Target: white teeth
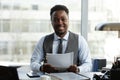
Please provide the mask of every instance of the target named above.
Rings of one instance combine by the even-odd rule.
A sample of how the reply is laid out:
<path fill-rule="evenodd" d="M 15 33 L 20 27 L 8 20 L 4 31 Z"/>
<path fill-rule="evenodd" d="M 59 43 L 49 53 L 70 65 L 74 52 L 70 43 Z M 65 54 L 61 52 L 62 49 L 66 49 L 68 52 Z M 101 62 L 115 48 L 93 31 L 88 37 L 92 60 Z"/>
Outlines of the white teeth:
<path fill-rule="evenodd" d="M 64 29 L 64 27 L 60 27 L 59 29 Z"/>

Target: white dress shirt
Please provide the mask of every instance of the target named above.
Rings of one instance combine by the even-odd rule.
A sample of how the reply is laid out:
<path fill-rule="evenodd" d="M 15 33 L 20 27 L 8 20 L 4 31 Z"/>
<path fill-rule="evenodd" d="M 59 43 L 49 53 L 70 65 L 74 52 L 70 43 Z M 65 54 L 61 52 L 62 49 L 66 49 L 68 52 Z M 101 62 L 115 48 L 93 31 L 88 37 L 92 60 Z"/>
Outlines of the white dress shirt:
<path fill-rule="evenodd" d="M 79 43 L 78 47 L 79 51 L 78 55 L 79 53 L 79 59 L 81 63 L 80 67 L 79 65 L 78 67 L 80 71 L 80 72 L 84 72 L 91 71 L 92 66 L 90 52 L 88 45 L 85 39 L 80 35 L 79 36 L 79 42 L 77 43 Z M 43 57 L 43 49 L 42 45 L 43 47 L 43 42 L 45 38 L 45 36 L 41 38 L 38 42 L 34 50 L 31 58 L 31 62 L 30 66 L 33 71 L 40 72 L 40 69 L 39 71 L 41 64 L 42 66 L 41 62 Z M 61 37 L 59 37 L 54 33 L 54 34 L 53 49 L 52 47 L 53 51 L 52 49 L 53 54 L 56 54 L 58 49 L 59 41 L 58 39 Z M 63 49 L 62 53 L 64 54 L 66 49 L 69 35 L 69 30 L 67 33 L 63 38 L 63 43 L 62 41 Z"/>

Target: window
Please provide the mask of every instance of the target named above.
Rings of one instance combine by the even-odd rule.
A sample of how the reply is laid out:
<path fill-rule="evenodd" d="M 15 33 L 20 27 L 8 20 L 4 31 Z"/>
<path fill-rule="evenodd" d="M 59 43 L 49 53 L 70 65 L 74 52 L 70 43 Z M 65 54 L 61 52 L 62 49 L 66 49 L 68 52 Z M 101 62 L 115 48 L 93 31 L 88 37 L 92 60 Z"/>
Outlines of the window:
<path fill-rule="evenodd" d="M 0 50 L 1 54 L 8 54 L 7 51 L 8 51 L 7 46 L 8 45 L 7 41 L 3 41 L 5 42 L 0 42 Z"/>
<path fill-rule="evenodd" d="M 2 7 L 3 10 L 9 10 L 10 8 L 11 7 L 7 4 L 3 4 Z"/>
<path fill-rule="evenodd" d="M 3 20 L 3 25 L 1 26 L 3 30 L 1 31 L 6 32 L 10 32 L 10 20 Z"/>
<path fill-rule="evenodd" d="M 32 10 L 38 10 L 38 5 L 32 5 Z"/>
<path fill-rule="evenodd" d="M 81 19 L 81 0 L 80 1 L 78 0 L 56 0 L 52 1 L 48 0 L 39 0 L 33 1 L 35 0 L 29 0 L 29 3 L 28 0 L 11 0 L 13 1 L 7 0 L 0 0 L 0 7 L 2 10 L 0 9 L 0 47 L 1 45 L 0 49 L 1 53 L 0 54 L 1 61 L 6 61 L 25 62 L 29 62 L 34 48 L 37 42 L 42 36 L 47 34 L 53 32 L 52 26 L 50 20 L 50 16 L 49 12 L 51 7 L 56 4 L 63 4 L 65 5 L 69 8 L 70 12 L 70 16 L 69 14 L 70 20 L 70 30 L 71 30 L 78 33 L 78 34 L 80 33 Z M 48 3 L 47 5 L 45 4 Z M 24 58 L 23 56 L 24 54 Z"/>
<path fill-rule="evenodd" d="M 20 5 L 18 4 L 16 5 L 14 5 L 13 8 L 15 10 L 20 10 Z"/>
<path fill-rule="evenodd" d="M 119 7 L 120 5 L 119 6 L 120 1 L 118 0 L 110 0 L 112 1 L 104 0 L 88 0 L 89 2 L 89 7 L 88 7 L 89 9 L 88 14 L 89 14 L 88 18 L 89 22 L 87 23 L 91 24 L 89 26 L 88 39 L 91 51 L 93 57 L 102 57 L 107 58 L 108 61 L 113 62 L 115 56 L 118 56 L 120 53 L 120 41 L 118 37 L 118 32 L 116 31 L 95 31 L 95 27 L 99 24 L 105 22 L 103 23 L 108 22 L 120 22 L 120 17 L 119 12 L 120 14 L 120 9 L 115 7 Z"/>

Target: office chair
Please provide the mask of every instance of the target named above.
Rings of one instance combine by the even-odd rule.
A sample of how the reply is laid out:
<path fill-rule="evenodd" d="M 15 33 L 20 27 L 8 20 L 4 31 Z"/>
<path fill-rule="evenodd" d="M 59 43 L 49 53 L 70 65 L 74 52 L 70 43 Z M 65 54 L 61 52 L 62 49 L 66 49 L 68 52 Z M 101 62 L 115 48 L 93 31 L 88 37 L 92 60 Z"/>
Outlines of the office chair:
<path fill-rule="evenodd" d="M 98 72 L 101 71 L 103 67 L 106 67 L 106 63 L 107 63 L 106 59 L 102 58 L 104 59 L 94 58 L 96 59 L 92 59 L 92 65 L 93 63 L 92 68 L 93 73 L 94 72 Z"/>
<path fill-rule="evenodd" d="M 0 66 L 0 80 L 19 80 L 18 73 L 17 72 L 17 68 L 15 67 L 10 67 L 4 66 Z"/>

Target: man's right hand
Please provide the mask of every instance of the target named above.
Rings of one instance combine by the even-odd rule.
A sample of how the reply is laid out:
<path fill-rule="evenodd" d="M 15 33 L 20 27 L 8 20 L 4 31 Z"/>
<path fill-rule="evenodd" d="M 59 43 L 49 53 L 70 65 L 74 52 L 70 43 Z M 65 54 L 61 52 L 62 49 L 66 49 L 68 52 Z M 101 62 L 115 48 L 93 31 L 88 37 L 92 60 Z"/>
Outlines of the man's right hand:
<path fill-rule="evenodd" d="M 43 64 L 40 68 L 40 71 L 50 73 L 58 72 L 58 70 L 54 67 L 51 65 L 47 63 Z"/>

